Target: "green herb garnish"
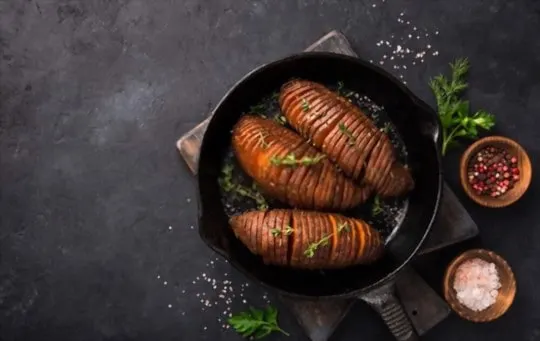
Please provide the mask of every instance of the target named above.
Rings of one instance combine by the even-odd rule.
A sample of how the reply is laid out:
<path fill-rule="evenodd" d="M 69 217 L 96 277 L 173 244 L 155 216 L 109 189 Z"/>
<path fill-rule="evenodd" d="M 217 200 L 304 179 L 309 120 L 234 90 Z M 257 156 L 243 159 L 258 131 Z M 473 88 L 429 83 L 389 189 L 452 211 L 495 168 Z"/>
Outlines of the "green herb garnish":
<path fill-rule="evenodd" d="M 356 139 L 353 135 L 352 133 L 346 126 L 343 122 L 340 122 L 338 125 L 340 132 L 341 132 L 347 136 L 349 145 L 355 145 L 356 141 Z"/>
<path fill-rule="evenodd" d="M 287 336 L 290 336 L 287 332 L 280 328 L 278 324 L 278 312 L 273 306 L 267 306 L 265 310 L 260 310 L 250 307 L 249 310 L 235 315 L 228 319 L 228 323 L 240 334 L 244 337 L 253 337 L 256 339 L 260 339 L 270 334 L 275 331 L 280 332 Z"/>
<path fill-rule="evenodd" d="M 375 216 L 376 216 L 384 211 L 383 210 L 380 200 L 380 199 L 378 195 L 377 194 L 374 198 L 374 200 L 372 208 L 372 215 Z"/>
<path fill-rule="evenodd" d="M 224 192 L 230 193 L 234 193 L 251 199 L 255 201 L 259 210 L 268 210 L 268 204 L 263 195 L 259 191 L 255 183 L 252 184 L 251 188 L 242 185 L 234 182 L 232 173 L 233 171 L 233 166 L 229 164 L 225 164 L 222 169 L 220 178 L 218 180 L 219 185 L 220 185 Z"/>
<path fill-rule="evenodd" d="M 292 234 L 294 230 L 293 228 L 288 225 L 286 225 L 285 228 L 281 229 L 277 228 L 274 228 L 270 230 L 272 235 L 275 237 L 277 237 L 281 235 L 282 233 L 286 236 L 288 236 Z"/>
<path fill-rule="evenodd" d="M 460 98 L 462 93 L 468 86 L 465 77 L 470 66 L 467 58 L 457 59 L 454 63 L 450 63 L 451 73 L 451 79 L 447 79 L 444 75 L 440 75 L 430 80 L 429 85 L 432 90 L 436 100 L 439 114 L 442 125 L 442 154 L 445 154 L 449 146 L 455 143 L 455 139 L 461 137 L 469 138 L 473 139 L 478 137 L 478 127 L 488 130 L 494 126 L 495 122 L 494 116 L 483 110 L 479 110 L 471 116 L 469 102 Z"/>
<path fill-rule="evenodd" d="M 390 124 L 389 122 L 385 122 L 384 126 L 382 126 L 384 127 L 380 129 L 380 131 L 386 134 L 389 132 L 390 128 Z"/>
<path fill-rule="evenodd" d="M 338 81 L 337 86 L 337 90 L 336 90 L 338 94 L 339 95 L 343 96 L 344 88 L 344 83 L 342 81 Z"/>
<path fill-rule="evenodd" d="M 350 232 L 350 225 L 346 222 L 344 223 L 340 223 L 337 228 L 338 232 L 339 233 L 346 232 Z"/>
<path fill-rule="evenodd" d="M 319 247 L 329 245 L 329 241 L 333 234 L 334 233 L 331 233 L 322 238 L 318 241 L 310 244 L 306 249 L 304 252 L 304 255 L 309 258 L 312 258 L 315 254 Z"/>
<path fill-rule="evenodd" d="M 291 235 L 294 231 L 294 229 L 290 226 L 286 225 L 284 230 L 284 234 L 287 236 Z"/>
<path fill-rule="evenodd" d="M 304 252 L 304 255 L 309 258 L 312 258 L 315 254 L 319 247 L 329 245 L 330 238 L 334 235 L 334 233 L 330 233 L 322 238 L 318 241 L 310 244 L 306 249 Z M 350 232 L 351 231 L 351 227 L 350 226 L 347 222 L 343 222 L 338 224 L 337 230 L 339 234 L 346 232 Z"/>
<path fill-rule="evenodd" d="M 250 113 L 262 115 L 265 113 L 267 106 L 263 103 L 259 103 L 261 104 L 254 105 L 249 108 Z"/>
<path fill-rule="evenodd" d="M 274 120 L 278 123 L 282 125 L 285 125 L 287 122 L 286 117 L 282 115 L 278 115 L 274 117 Z"/>
<path fill-rule="evenodd" d="M 307 166 L 316 164 L 322 160 L 326 157 L 324 154 L 318 154 L 314 157 L 309 157 L 305 156 L 300 159 L 296 159 L 294 153 L 290 153 L 283 157 L 272 156 L 270 160 L 271 164 L 276 165 L 280 165 L 291 166 L 295 167 L 299 165 Z"/>
<path fill-rule="evenodd" d="M 272 228 L 270 231 L 273 236 L 276 237 L 281 235 L 281 230 L 277 228 Z"/>
<path fill-rule="evenodd" d="M 310 108 L 309 104 L 305 98 L 303 98 L 302 101 L 302 108 L 304 112 L 307 112 Z"/>

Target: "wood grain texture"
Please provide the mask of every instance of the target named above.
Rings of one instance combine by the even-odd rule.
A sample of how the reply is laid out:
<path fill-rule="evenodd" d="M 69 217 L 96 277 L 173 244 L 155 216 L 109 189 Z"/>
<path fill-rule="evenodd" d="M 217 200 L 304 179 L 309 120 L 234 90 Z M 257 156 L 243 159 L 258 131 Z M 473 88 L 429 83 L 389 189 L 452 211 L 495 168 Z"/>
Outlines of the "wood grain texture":
<path fill-rule="evenodd" d="M 532 166 L 529 157 L 524 149 L 516 142 L 508 138 L 500 136 L 489 136 L 477 141 L 468 148 L 462 155 L 460 163 L 460 178 L 462 186 L 468 196 L 477 203 L 483 206 L 493 208 L 499 208 L 508 206 L 516 202 L 527 190 L 531 182 L 532 176 Z M 470 158 L 474 156 L 480 151 L 488 146 L 492 146 L 506 150 L 511 154 L 516 156 L 518 160 L 518 166 L 520 173 L 520 179 L 516 182 L 515 187 L 498 197 L 492 197 L 484 195 L 478 195 L 469 183 L 467 171 Z"/>

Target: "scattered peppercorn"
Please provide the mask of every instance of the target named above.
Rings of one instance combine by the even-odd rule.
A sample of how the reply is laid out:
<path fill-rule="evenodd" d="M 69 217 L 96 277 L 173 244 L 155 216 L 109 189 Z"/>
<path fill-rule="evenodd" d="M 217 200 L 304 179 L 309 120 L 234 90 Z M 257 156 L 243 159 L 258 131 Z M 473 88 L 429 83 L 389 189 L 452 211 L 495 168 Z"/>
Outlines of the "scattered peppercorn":
<path fill-rule="evenodd" d="M 468 166 L 468 180 L 475 192 L 479 195 L 484 195 L 494 197 L 498 197 L 503 194 L 512 189 L 520 178 L 520 173 L 517 162 L 517 157 L 513 155 L 506 150 L 492 146 L 488 146 L 481 150 L 474 156 L 470 160 Z"/>

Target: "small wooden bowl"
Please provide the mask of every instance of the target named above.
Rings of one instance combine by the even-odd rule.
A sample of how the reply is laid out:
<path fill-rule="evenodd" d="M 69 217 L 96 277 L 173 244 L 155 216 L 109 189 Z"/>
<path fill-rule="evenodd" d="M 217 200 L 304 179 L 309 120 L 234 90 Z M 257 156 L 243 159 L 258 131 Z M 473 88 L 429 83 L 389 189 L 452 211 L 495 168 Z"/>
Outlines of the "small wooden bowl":
<path fill-rule="evenodd" d="M 495 320 L 504 314 L 509 308 L 513 302 L 516 291 L 516 283 L 514 275 L 510 267 L 504 259 L 492 251 L 481 249 L 471 249 L 461 254 L 452 261 L 447 268 L 444 278 L 443 286 L 445 299 L 454 311 L 463 318 L 473 322 L 487 322 Z M 463 262 L 475 258 L 479 258 L 491 263 L 494 263 L 497 269 L 501 286 L 496 301 L 493 305 L 482 311 L 474 311 L 461 304 L 457 298 L 453 285 L 456 271 Z"/>
<path fill-rule="evenodd" d="M 517 201 L 526 191 L 530 184 L 532 176 L 532 168 L 530 160 L 524 149 L 516 142 L 508 138 L 500 136 L 490 136 L 479 140 L 470 146 L 464 153 L 461 158 L 460 167 L 460 173 L 461 183 L 467 195 L 478 204 L 487 207 L 496 208 L 505 207 Z M 512 189 L 497 197 L 492 197 L 484 195 L 478 195 L 474 190 L 469 182 L 467 171 L 470 158 L 475 156 L 481 150 L 488 146 L 492 146 L 503 149 L 516 156 L 518 160 L 517 164 L 520 172 L 520 178 Z"/>

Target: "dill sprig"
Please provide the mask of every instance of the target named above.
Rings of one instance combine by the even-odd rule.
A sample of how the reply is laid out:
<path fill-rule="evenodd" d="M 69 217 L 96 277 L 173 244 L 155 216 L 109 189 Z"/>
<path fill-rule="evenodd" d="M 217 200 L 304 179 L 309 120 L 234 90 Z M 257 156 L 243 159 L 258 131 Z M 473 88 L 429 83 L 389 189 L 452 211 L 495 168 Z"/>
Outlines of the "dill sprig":
<path fill-rule="evenodd" d="M 470 64 L 466 58 L 461 58 L 450 64 L 451 72 L 451 78 L 449 79 L 443 75 L 439 75 L 430 80 L 429 85 L 435 97 L 442 126 L 442 154 L 445 154 L 449 146 L 455 143 L 455 139 L 462 137 L 474 139 L 478 137 L 478 127 L 488 130 L 494 126 L 495 122 L 494 116 L 483 110 L 479 110 L 470 116 L 470 106 L 469 101 L 461 99 L 462 92 L 468 87 L 465 77 L 468 71 Z"/>
<path fill-rule="evenodd" d="M 322 160 L 327 157 L 323 154 L 318 154 L 314 157 L 309 157 L 305 156 L 298 160 L 294 154 L 294 153 L 290 153 L 283 157 L 271 156 L 270 163 L 274 165 L 280 165 L 291 166 L 295 167 L 300 165 L 303 166 L 307 166 L 316 164 Z"/>
<path fill-rule="evenodd" d="M 220 185 L 224 192 L 237 194 L 241 196 L 249 198 L 255 201 L 259 210 L 267 210 L 269 206 L 265 198 L 259 191 L 255 183 L 253 183 L 251 188 L 242 185 L 234 182 L 232 172 L 233 174 L 233 166 L 229 164 L 225 164 L 222 169 L 220 178 L 218 180 L 219 185 Z"/>

